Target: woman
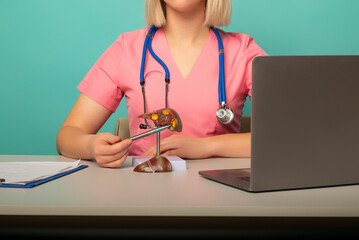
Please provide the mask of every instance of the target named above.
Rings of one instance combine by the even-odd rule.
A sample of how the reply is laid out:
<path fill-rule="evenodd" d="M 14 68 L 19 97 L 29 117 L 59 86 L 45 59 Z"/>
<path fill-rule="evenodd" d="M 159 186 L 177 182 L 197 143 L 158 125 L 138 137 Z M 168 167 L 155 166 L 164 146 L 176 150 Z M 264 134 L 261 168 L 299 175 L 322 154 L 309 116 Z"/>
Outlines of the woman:
<path fill-rule="evenodd" d="M 229 33 L 219 30 L 224 46 L 224 63 L 227 105 L 234 111 L 235 118 L 230 124 L 224 125 L 217 121 L 216 112 L 219 106 L 218 97 L 218 85 L 219 63 L 218 40 L 211 26 L 217 27 L 230 24 L 231 4 L 230 0 L 146 0 L 146 21 L 148 25 L 159 27 L 152 40 L 152 49 L 166 64 L 170 73 L 170 81 L 168 91 L 168 107 L 177 111 L 183 123 L 183 130 L 180 134 L 165 130 L 161 134 L 161 155 L 176 155 L 183 158 L 205 158 L 213 156 L 230 157 L 250 157 L 250 133 L 239 133 L 242 110 L 246 97 L 251 95 L 251 63 L 254 56 L 267 55 L 247 34 Z M 121 141 L 120 137 L 107 133 L 96 133 L 116 109 L 123 96 L 126 95 L 131 136 L 146 131 L 137 127 L 143 122 L 137 117 L 144 112 L 144 107 L 139 76 L 141 67 L 142 49 L 149 27 L 132 32 L 123 33 L 103 54 L 78 86 L 81 93 L 69 115 L 60 129 L 57 138 L 58 153 L 72 158 L 95 159 L 102 167 L 120 167 L 128 155 L 156 155 L 155 135 L 140 139 L 133 142 L 129 139 Z M 165 107 L 165 84 L 163 67 L 147 53 L 144 70 L 147 113 Z"/>

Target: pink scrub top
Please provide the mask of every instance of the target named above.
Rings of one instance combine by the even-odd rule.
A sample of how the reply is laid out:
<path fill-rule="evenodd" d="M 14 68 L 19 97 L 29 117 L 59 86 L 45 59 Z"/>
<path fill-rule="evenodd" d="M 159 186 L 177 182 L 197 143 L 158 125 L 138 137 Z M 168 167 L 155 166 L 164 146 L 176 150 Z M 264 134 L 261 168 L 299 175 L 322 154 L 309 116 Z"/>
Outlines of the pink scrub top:
<path fill-rule="evenodd" d="M 245 34 L 220 31 L 224 47 L 225 80 L 227 104 L 234 112 L 235 119 L 228 125 L 222 125 L 217 121 L 216 112 L 219 107 L 218 90 L 219 61 L 218 42 L 214 32 L 210 31 L 199 57 L 188 75 L 184 78 L 178 68 L 171 54 L 163 29 L 161 27 L 156 33 L 152 42 L 153 51 L 166 63 L 170 73 L 170 79 L 168 97 L 168 107 L 174 109 L 179 115 L 182 121 L 183 128 L 182 132 L 173 132 L 166 130 L 161 132 L 161 139 L 177 134 L 195 137 L 208 137 L 221 134 L 239 132 L 243 107 L 247 96 L 251 97 L 252 61 L 253 57 L 267 55 L 254 41 L 250 36 Z M 126 98 L 131 137 L 148 130 L 140 129 L 139 125 L 145 121 L 137 117 L 144 112 L 143 100 L 140 82 L 140 73 L 142 53 L 145 37 L 150 28 L 144 28 L 136 31 L 124 33 L 109 47 L 90 70 L 78 86 L 78 88 L 82 93 L 113 112 L 115 112 L 124 95 Z M 161 65 L 147 52 L 144 74 L 147 112 L 158 110 L 165 107 L 165 73 Z M 133 156 L 140 155 L 156 143 L 156 134 L 134 141 L 130 149 L 129 155 Z M 153 125 L 152 120 L 148 120 L 149 124 Z"/>

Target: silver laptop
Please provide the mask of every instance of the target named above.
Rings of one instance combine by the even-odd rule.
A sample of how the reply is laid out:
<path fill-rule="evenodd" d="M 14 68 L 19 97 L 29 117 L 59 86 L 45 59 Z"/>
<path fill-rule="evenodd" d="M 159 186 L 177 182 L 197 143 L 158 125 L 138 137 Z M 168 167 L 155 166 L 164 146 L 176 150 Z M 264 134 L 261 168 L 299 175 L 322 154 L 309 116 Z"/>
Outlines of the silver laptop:
<path fill-rule="evenodd" d="M 252 98 L 251 109 L 251 169 L 235 169 L 205 170 L 198 172 L 203 177 L 247 191 L 254 192 L 321 187 L 355 184 L 359 184 L 359 56 L 268 56 L 264 57 L 256 57 L 253 62 Z"/>

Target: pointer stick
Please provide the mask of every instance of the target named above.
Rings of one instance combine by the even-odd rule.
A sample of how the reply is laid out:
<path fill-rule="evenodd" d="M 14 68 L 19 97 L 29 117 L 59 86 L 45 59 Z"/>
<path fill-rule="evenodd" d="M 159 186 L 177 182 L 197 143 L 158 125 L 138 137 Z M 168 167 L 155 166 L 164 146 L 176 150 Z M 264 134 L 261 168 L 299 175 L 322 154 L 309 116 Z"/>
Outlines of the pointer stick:
<path fill-rule="evenodd" d="M 154 129 L 137 135 L 130 137 L 131 140 L 135 140 L 148 136 L 152 134 L 161 132 L 162 131 L 171 127 L 171 125 L 164 125 L 166 126 L 159 127 Z"/>

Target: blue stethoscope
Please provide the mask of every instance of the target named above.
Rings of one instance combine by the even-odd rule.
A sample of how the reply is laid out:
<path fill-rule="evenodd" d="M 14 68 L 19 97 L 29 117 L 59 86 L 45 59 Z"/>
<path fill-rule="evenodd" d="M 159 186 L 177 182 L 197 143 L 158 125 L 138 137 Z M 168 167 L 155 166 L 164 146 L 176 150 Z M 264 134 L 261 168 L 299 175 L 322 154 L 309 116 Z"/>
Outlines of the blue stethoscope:
<path fill-rule="evenodd" d="M 225 82 L 224 65 L 224 53 L 222 40 L 220 35 L 217 29 L 213 27 L 210 28 L 214 31 L 218 41 L 219 57 L 219 81 L 218 88 L 219 102 L 220 106 L 216 113 L 218 121 L 222 124 L 229 124 L 234 118 L 234 114 L 232 110 L 227 107 L 226 100 Z M 146 113 L 146 105 L 145 90 L 144 86 L 145 84 L 144 75 L 144 71 L 146 56 L 147 48 L 152 56 L 163 68 L 165 72 L 165 81 L 166 85 L 165 98 L 165 106 L 167 109 L 168 101 L 168 85 L 170 81 L 170 76 L 169 71 L 166 65 L 154 52 L 152 48 L 152 41 L 155 34 L 158 28 L 153 25 L 148 32 L 145 39 L 142 56 L 140 75 L 140 82 L 142 90 L 144 105 L 144 113 Z M 141 123 L 140 128 L 153 128 L 145 119 L 146 125 L 142 124 Z"/>

